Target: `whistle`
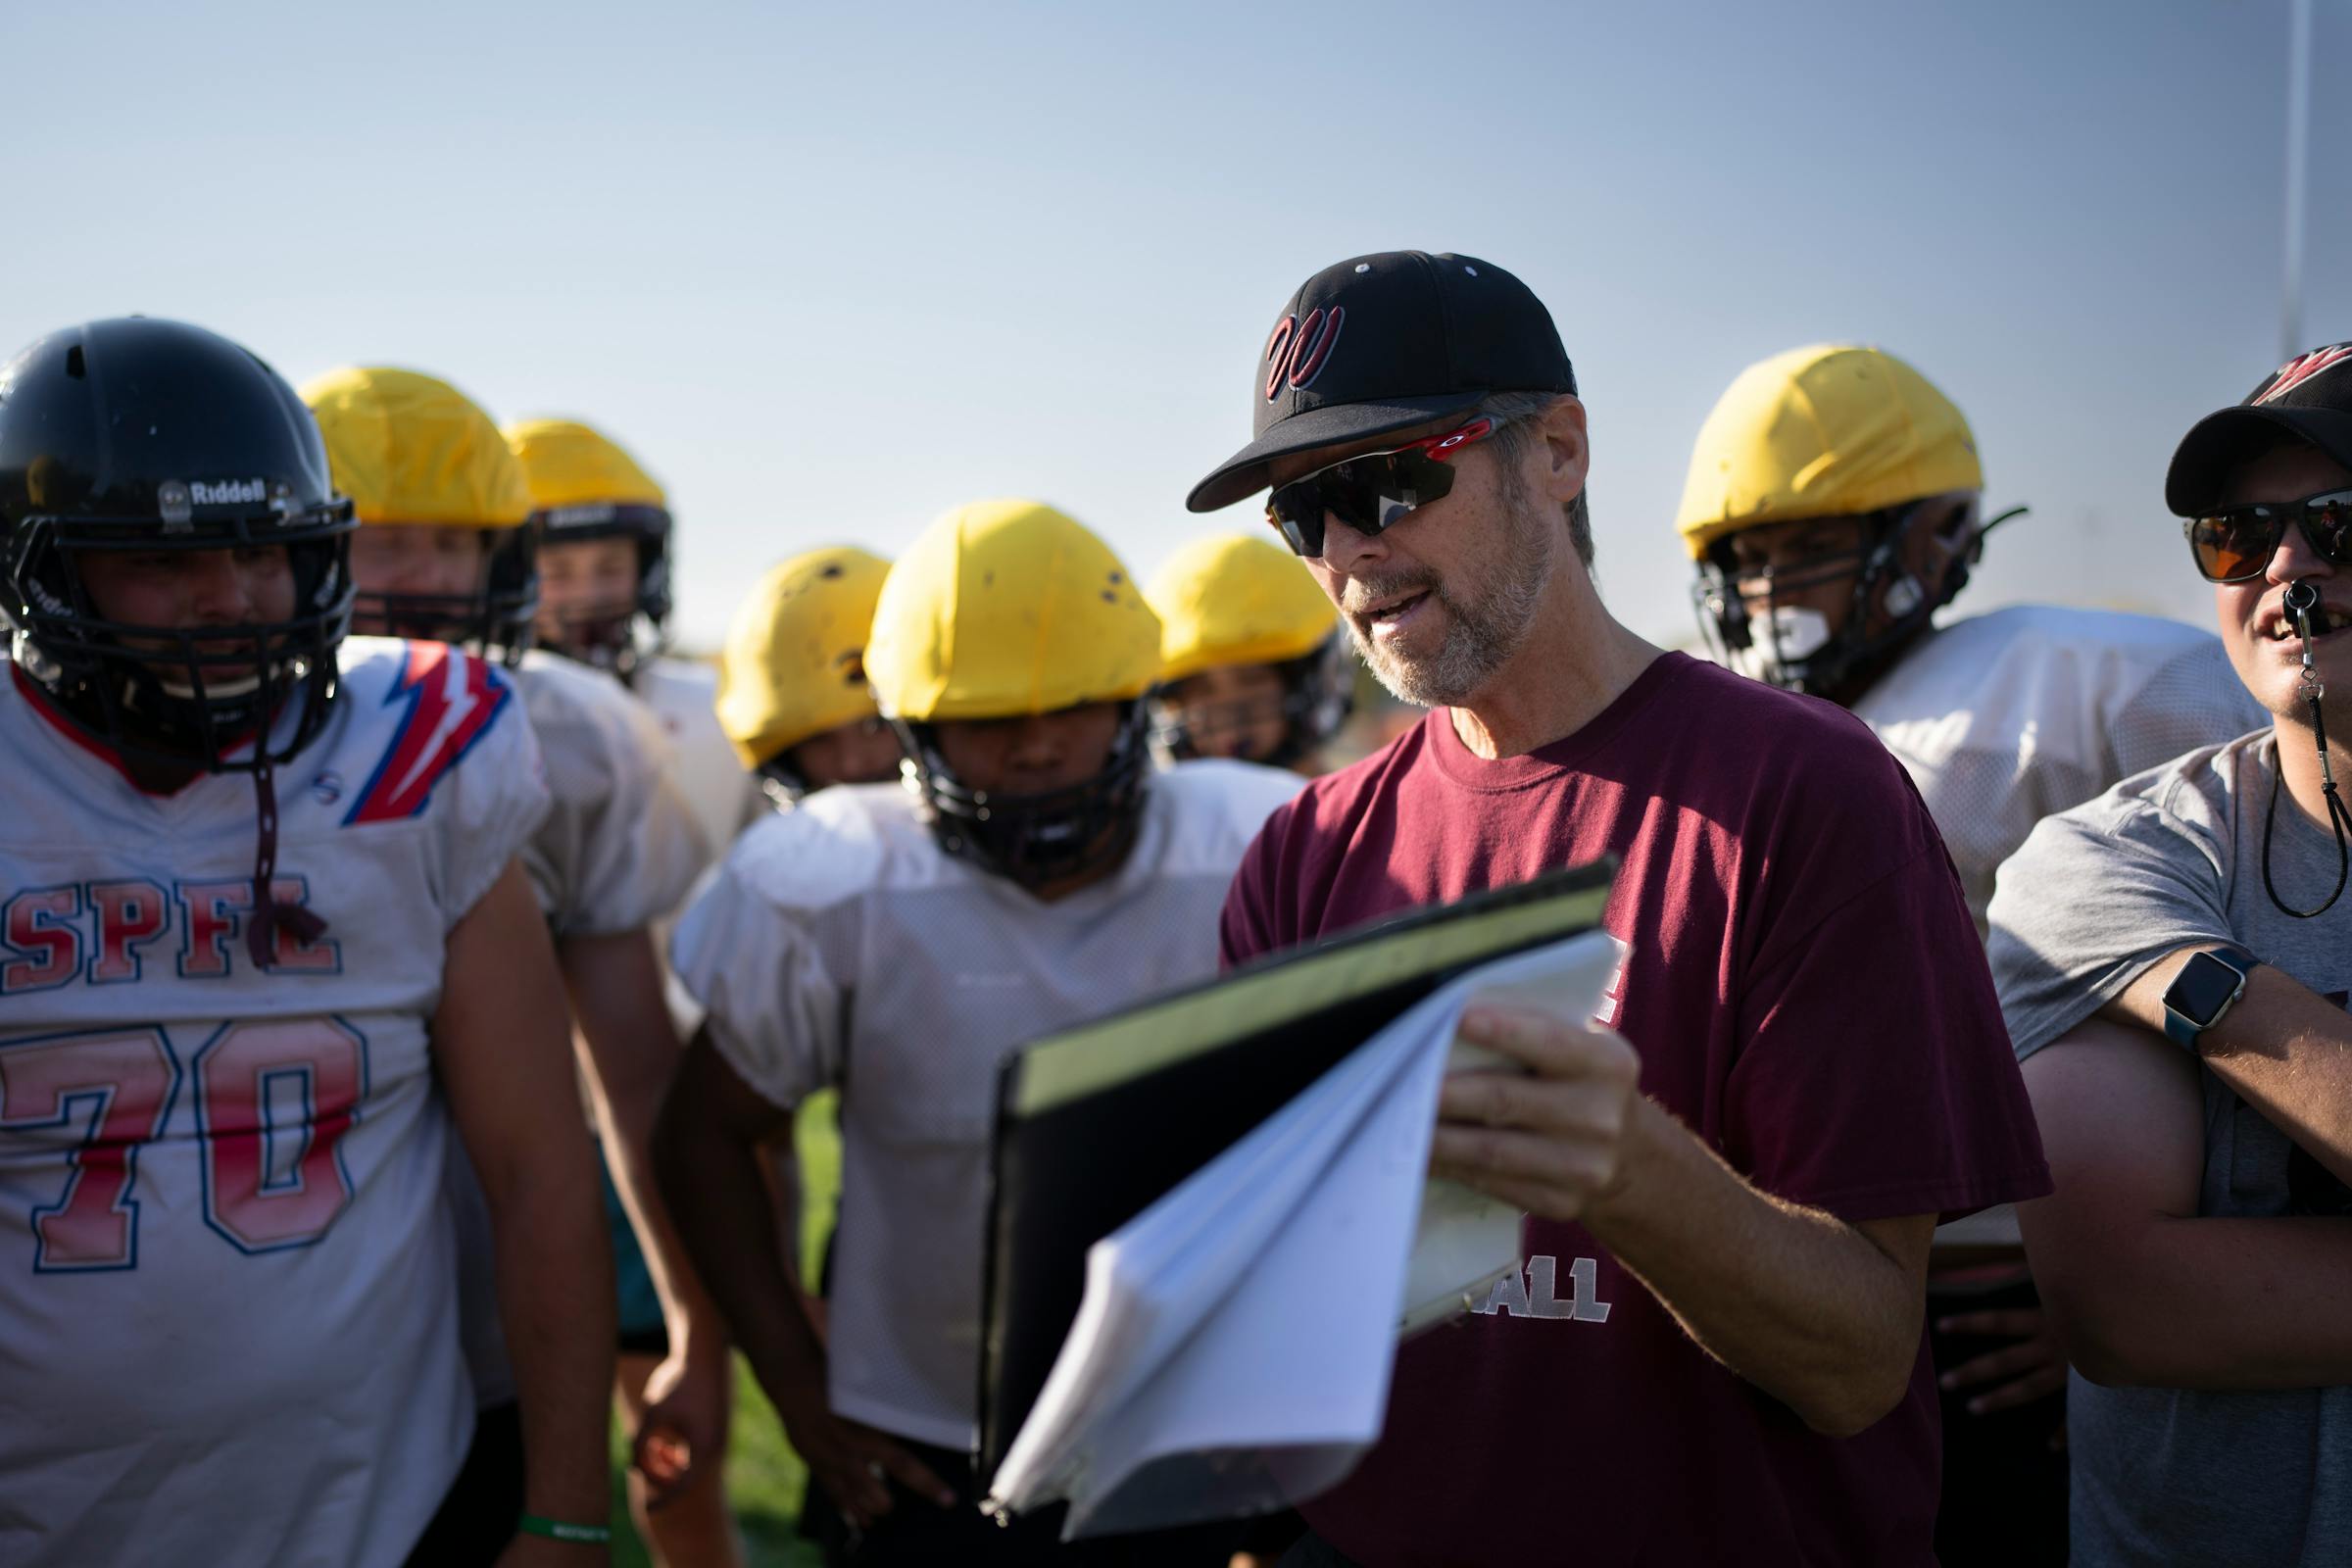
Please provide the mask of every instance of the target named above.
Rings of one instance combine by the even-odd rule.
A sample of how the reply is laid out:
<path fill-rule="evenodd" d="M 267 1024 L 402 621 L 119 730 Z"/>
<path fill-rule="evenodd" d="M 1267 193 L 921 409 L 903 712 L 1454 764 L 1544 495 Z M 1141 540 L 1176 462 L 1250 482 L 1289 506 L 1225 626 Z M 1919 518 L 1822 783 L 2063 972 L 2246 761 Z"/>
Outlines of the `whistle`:
<path fill-rule="evenodd" d="M 2319 607 L 2320 601 L 2320 592 L 2307 578 L 2293 581 L 2285 590 L 2282 603 L 2287 612 L 2300 618 Z"/>

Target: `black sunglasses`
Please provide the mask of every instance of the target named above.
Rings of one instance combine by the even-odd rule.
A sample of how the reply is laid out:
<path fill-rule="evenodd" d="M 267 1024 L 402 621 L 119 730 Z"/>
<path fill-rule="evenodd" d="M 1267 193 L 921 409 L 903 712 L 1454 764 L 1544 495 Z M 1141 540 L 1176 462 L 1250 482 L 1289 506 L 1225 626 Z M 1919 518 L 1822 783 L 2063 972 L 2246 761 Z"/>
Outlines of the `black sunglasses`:
<path fill-rule="evenodd" d="M 2352 490 L 2337 489 L 2288 503 L 2243 505 L 2185 519 L 2182 527 L 2201 576 L 2218 583 L 2241 582 L 2259 577 L 2266 571 L 2290 520 L 2297 521 L 2314 551 L 2328 564 L 2342 565 L 2352 559 Z"/>
<path fill-rule="evenodd" d="M 1392 450 L 1358 455 L 1332 465 L 1272 491 L 1267 504 L 1267 518 L 1298 556 L 1318 559 L 1323 553 L 1326 513 L 1367 538 L 1395 525 L 1418 508 L 1446 496 L 1455 477 L 1450 460 L 1461 451 L 1494 434 L 1507 421 L 1484 415 L 1445 434 L 1428 437 Z"/>

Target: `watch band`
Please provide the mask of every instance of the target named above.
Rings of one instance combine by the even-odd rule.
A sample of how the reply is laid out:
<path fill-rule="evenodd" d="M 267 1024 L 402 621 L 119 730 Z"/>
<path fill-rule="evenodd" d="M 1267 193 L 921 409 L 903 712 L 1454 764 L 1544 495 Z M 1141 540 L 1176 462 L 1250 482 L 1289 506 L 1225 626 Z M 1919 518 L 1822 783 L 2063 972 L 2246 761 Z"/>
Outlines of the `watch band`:
<path fill-rule="evenodd" d="M 2238 974 L 2239 988 L 2206 1018 L 2196 1019 L 2175 1007 L 2172 987 L 2164 998 L 2165 1031 L 2168 1037 L 2182 1048 L 2193 1051 L 2200 1035 L 2220 1021 L 2242 993 L 2245 980 L 2261 960 L 2246 950 L 2233 945 L 2222 944 L 2199 952 L 2200 956 L 2212 957 Z"/>

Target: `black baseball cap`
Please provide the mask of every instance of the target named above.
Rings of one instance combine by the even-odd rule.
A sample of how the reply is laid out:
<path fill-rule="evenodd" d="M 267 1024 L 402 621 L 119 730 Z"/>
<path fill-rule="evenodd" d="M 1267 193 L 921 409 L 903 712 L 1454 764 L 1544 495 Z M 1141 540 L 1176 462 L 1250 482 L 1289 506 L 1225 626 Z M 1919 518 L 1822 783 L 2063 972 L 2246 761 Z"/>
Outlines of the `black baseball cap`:
<path fill-rule="evenodd" d="M 2267 377 L 2239 404 L 2205 416 L 2182 439 L 2172 460 L 2166 482 L 2166 503 L 2173 514 L 2187 517 L 2210 512 L 2219 504 L 2221 480 L 2238 465 L 2278 439 L 2282 430 L 2312 445 L 2347 468 L 2352 468 L 2352 343 L 2336 343 L 2295 357 Z"/>
<path fill-rule="evenodd" d="M 1577 392 L 1573 369 L 1549 313 L 1525 284 L 1503 270 L 1471 256 L 1401 251 L 1351 258 L 1318 271 L 1298 289 L 1279 315 L 1252 374 L 1253 440 L 1196 485 L 1186 501 L 1190 512 L 1214 512 L 1267 486 L 1272 461 L 1298 452 L 1403 430 L 1470 408 L 1492 393 L 1507 391 Z"/>

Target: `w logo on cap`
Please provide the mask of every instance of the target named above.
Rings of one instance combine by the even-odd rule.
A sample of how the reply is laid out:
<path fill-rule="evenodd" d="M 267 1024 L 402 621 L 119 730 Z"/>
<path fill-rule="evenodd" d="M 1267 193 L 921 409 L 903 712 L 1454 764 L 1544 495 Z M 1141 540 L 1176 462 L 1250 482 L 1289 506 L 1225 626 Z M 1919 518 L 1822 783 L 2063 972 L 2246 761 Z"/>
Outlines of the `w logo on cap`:
<path fill-rule="evenodd" d="M 1309 387 L 1324 368 L 1340 336 L 1346 314 L 1344 306 L 1310 310 L 1303 320 L 1287 314 L 1276 325 L 1264 354 L 1269 369 L 1264 388 L 1264 397 L 1269 403 L 1279 396 L 1285 384 L 1294 390 Z"/>
<path fill-rule="evenodd" d="M 2269 383 L 2249 400 L 2249 406 L 2261 406 L 2275 402 L 2306 381 L 2352 357 L 2352 344 L 2337 344 L 2311 351 L 2289 362 L 2278 369 Z"/>

